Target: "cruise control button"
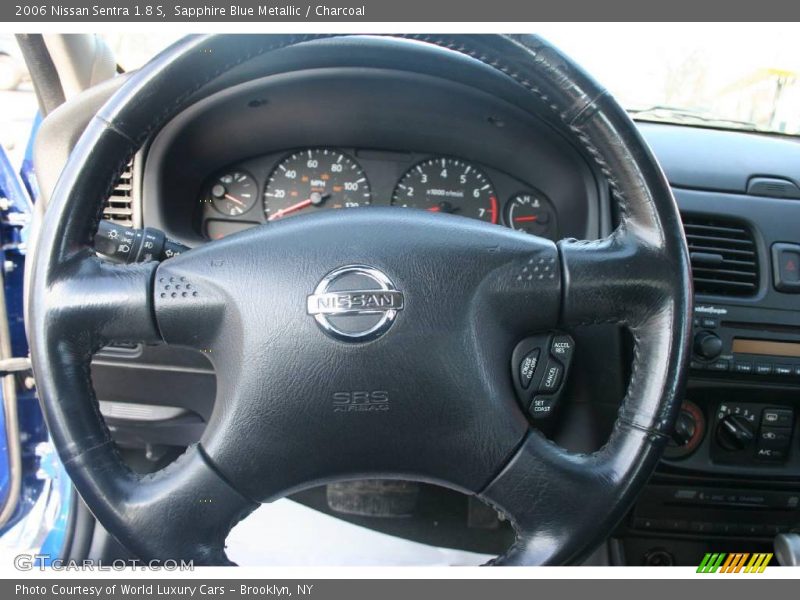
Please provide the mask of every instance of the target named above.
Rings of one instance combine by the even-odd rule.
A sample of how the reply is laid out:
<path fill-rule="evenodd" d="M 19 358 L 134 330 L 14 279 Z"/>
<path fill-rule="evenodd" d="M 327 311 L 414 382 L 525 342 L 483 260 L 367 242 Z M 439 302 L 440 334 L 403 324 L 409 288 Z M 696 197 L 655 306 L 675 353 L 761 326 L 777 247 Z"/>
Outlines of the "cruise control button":
<path fill-rule="evenodd" d="M 527 389 L 530 385 L 535 373 L 538 362 L 539 364 L 540 349 L 537 348 L 528 353 L 523 359 L 520 364 L 519 371 L 520 384 L 523 389 Z"/>
<path fill-rule="evenodd" d="M 551 355 L 558 359 L 563 364 L 569 363 L 571 359 L 574 349 L 574 342 L 570 336 L 566 335 L 555 335 L 552 340 L 550 351 Z"/>
<path fill-rule="evenodd" d="M 560 386 L 563 375 L 563 366 L 557 361 L 553 359 L 548 359 L 542 378 L 539 384 L 539 391 L 555 392 Z"/>
<path fill-rule="evenodd" d="M 552 396 L 536 396 L 529 407 L 529 413 L 532 418 L 537 419 L 548 417 L 554 408 L 556 401 L 556 397 Z"/>

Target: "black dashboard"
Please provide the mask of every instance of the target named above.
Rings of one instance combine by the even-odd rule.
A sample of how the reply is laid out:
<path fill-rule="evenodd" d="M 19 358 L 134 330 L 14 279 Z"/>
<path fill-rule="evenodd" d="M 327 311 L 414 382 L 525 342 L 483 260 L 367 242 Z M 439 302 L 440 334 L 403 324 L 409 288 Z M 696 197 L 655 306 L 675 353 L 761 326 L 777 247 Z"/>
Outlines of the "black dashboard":
<path fill-rule="evenodd" d="M 800 301 L 796 263 L 800 245 L 800 167 L 800 143 L 795 139 L 678 126 L 641 123 L 640 128 L 667 173 L 682 214 L 690 252 L 695 289 L 694 347 L 685 399 L 674 437 L 659 469 L 625 526 L 624 551 L 633 564 L 688 564 L 702 552 L 744 546 L 771 551 L 773 535 L 800 527 L 800 438 L 798 431 L 800 380 Z"/>
<path fill-rule="evenodd" d="M 531 109 L 530 99 L 509 80 L 483 64 L 455 53 L 413 42 L 359 37 L 317 42 L 278 54 L 268 64 L 250 63 L 224 76 L 215 88 L 162 129 L 146 149 L 146 168 L 141 172 L 142 216 L 147 225 L 161 228 L 174 239 L 191 246 L 234 230 L 310 211 L 334 207 L 409 206 L 464 215 L 552 237 L 596 238 L 610 231 L 607 189 L 593 161 L 567 141 L 555 124 Z M 221 179 L 240 172 L 254 195 L 243 199 L 228 193 Z"/>
<path fill-rule="evenodd" d="M 311 43 L 277 55 L 267 64 L 253 60 L 223 76 L 210 91 L 161 130 L 133 160 L 132 224 L 156 227 L 190 247 L 252 227 L 318 210 L 368 210 L 374 206 L 449 212 L 555 239 L 570 237 L 592 239 L 609 234 L 616 220 L 608 189 L 592 158 L 568 142 L 548 116 L 539 114 L 510 80 L 475 60 L 420 44 L 359 38 Z M 775 533 L 800 527 L 800 277 L 800 143 L 797 139 L 642 122 L 638 126 L 663 167 L 681 209 L 691 254 L 695 288 L 694 353 L 678 428 L 659 469 L 611 544 L 611 560 L 621 564 L 697 564 L 706 551 L 768 550 Z M 107 347 L 95 357 L 92 375 L 100 406 L 120 446 L 136 451 L 144 448 L 156 466 L 199 437 L 214 407 L 215 374 L 207 358 L 174 347 Z M 559 413 L 536 425 L 562 446 L 582 453 L 602 446 L 625 392 L 632 349 L 626 332 L 614 326 L 593 326 L 571 331 L 577 349 Z M 506 545 L 508 530 L 482 513 L 484 526 L 444 529 L 404 534 L 395 522 L 365 519 L 362 524 L 421 540 L 489 552 Z M 326 511 L 326 498 L 312 493 L 304 501 Z M 454 520 L 428 512 L 423 518 Z"/>

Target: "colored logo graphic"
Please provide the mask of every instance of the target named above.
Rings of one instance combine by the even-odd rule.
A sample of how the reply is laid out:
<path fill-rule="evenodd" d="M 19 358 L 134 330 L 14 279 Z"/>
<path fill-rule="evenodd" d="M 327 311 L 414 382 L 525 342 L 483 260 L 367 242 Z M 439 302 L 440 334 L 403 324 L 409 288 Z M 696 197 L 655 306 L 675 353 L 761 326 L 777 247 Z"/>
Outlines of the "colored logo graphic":
<path fill-rule="evenodd" d="M 763 573 L 773 557 L 773 553 L 706 553 L 696 572 L 701 573 Z"/>

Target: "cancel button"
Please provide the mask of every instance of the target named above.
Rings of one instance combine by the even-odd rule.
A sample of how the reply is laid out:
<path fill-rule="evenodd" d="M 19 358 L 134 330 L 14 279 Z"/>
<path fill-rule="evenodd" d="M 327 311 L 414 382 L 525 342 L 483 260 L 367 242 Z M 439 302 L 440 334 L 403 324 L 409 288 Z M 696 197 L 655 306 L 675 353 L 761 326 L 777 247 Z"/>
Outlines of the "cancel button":
<path fill-rule="evenodd" d="M 560 363 L 553 359 L 549 358 L 545 367 L 542 378 L 539 385 L 539 391 L 555 392 L 560 386 L 563 375 L 563 367 Z"/>

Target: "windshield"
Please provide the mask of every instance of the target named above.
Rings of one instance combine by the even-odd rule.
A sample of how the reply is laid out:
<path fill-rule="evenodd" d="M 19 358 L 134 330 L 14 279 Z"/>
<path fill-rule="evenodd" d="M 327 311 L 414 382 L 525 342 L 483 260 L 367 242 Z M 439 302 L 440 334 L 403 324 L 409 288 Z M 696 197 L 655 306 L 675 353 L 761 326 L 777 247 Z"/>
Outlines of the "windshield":
<path fill-rule="evenodd" d="M 701 126 L 749 130 L 800 135 L 800 35 L 796 24 L 638 24 L 542 24 L 540 32 L 579 63 L 613 94 L 635 119 L 671 122 Z"/>
<path fill-rule="evenodd" d="M 537 32 L 553 42 L 585 68 L 619 100 L 635 119 L 671 122 L 692 125 L 800 135 L 800 38 L 796 24 L 703 24 L 591 23 L 537 24 Z M 138 68 L 158 51 L 178 38 L 176 34 L 132 33 L 110 33 L 103 35 L 125 69 Z"/>

